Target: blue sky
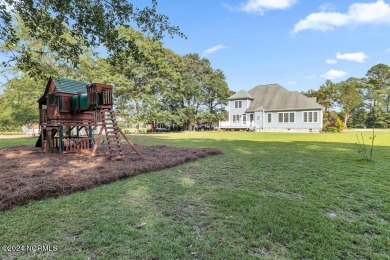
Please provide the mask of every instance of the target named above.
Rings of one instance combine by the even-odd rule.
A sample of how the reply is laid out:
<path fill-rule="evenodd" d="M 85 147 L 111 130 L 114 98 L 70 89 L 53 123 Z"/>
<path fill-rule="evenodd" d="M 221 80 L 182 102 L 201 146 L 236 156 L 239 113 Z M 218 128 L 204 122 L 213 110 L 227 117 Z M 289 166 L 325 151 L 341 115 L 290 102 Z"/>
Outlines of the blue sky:
<path fill-rule="evenodd" d="M 213 68 L 224 70 L 229 88 L 235 91 L 248 90 L 259 84 L 278 83 L 290 90 L 303 91 L 310 89 L 317 89 L 328 79 L 337 82 L 352 77 L 363 77 L 371 67 L 379 63 L 390 64 L 390 0 L 265 0 L 158 0 L 158 11 L 169 16 L 172 25 L 178 25 L 187 36 L 187 40 L 176 37 L 164 39 L 164 46 L 182 55 L 189 53 L 198 53 L 212 63 Z M 130 0 L 137 6 L 151 5 L 151 0 Z"/>
<path fill-rule="evenodd" d="M 189 38 L 185 40 L 177 37 L 164 39 L 164 46 L 180 54 L 197 53 L 211 61 L 213 68 L 223 70 L 230 88 L 235 91 L 243 89 L 248 90 L 259 84 L 278 83 L 290 90 L 303 91 L 310 89 L 317 89 L 328 79 L 337 82 L 352 77 L 363 77 L 371 67 L 379 63 L 390 64 L 390 1 L 378 0 L 369 1 L 359 0 L 355 1 L 345 0 L 315 1 L 309 0 L 182 0 L 158 0 L 158 11 L 169 16 L 172 25 L 178 25 Z M 134 3 L 141 3 L 146 2 L 139 0 Z"/>

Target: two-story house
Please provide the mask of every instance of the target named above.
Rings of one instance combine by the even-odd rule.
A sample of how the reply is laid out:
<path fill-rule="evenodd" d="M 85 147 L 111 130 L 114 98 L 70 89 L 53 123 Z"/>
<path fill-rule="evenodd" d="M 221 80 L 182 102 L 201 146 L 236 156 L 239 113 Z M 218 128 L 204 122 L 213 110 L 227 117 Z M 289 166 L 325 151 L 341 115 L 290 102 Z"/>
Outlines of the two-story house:
<path fill-rule="evenodd" d="M 316 102 L 315 98 L 309 98 L 298 92 L 294 91 L 290 91 L 277 84 L 271 84 L 267 85 L 259 85 L 248 91 L 240 91 L 228 98 L 229 100 L 228 108 L 229 114 L 229 121 L 224 122 L 220 122 L 220 129 L 229 130 L 242 130 L 265 131 L 281 131 L 304 132 L 319 132 L 322 130 L 323 114 L 323 107 Z"/>

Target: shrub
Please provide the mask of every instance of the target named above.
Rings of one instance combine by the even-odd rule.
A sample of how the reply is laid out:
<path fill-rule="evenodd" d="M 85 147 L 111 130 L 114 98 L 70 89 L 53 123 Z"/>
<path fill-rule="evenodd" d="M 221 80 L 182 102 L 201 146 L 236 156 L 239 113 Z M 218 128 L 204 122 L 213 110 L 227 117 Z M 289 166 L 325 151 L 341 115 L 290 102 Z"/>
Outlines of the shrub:
<path fill-rule="evenodd" d="M 345 125 L 339 117 L 335 118 L 337 119 L 328 122 L 328 124 L 323 127 L 323 131 L 326 132 L 340 132 L 345 129 Z"/>
<path fill-rule="evenodd" d="M 345 125 L 343 121 L 339 118 L 338 119 L 337 117 L 336 122 L 334 126 L 338 129 L 338 132 L 340 132 L 345 129 Z"/>
<path fill-rule="evenodd" d="M 334 126 L 324 126 L 323 129 L 324 132 L 331 132 L 333 133 L 340 132 L 338 128 Z"/>

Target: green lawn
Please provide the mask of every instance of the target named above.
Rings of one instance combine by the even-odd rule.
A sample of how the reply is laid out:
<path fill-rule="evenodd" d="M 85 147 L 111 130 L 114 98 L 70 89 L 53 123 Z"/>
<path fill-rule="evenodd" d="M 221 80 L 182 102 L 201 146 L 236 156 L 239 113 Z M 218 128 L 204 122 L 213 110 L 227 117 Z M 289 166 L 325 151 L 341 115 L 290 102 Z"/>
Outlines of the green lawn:
<path fill-rule="evenodd" d="M 3 147 L 11 146 L 26 145 L 35 145 L 35 143 L 38 137 L 20 138 L 10 138 L 13 136 L 0 136 L 0 148 Z"/>
<path fill-rule="evenodd" d="M 0 252 L 0 258 L 19 257 L 23 259 L 33 256 L 45 259 L 250 259 L 389 259 L 390 253 L 390 131 L 376 132 L 373 163 L 360 160 L 355 144 L 357 131 L 339 134 L 302 134 L 223 132 L 172 133 L 164 134 L 131 136 L 131 140 L 140 144 L 161 144 L 184 147 L 219 147 L 225 155 L 207 157 L 201 160 L 161 171 L 141 175 L 87 191 L 31 203 L 0 214 L 0 245 L 55 245 L 56 252 Z M 36 139 L 18 139 L 16 144 L 33 144 Z M 11 145 L 11 140 L 0 140 L 0 146 Z M 369 142 L 370 132 L 364 132 L 365 141 Z"/>

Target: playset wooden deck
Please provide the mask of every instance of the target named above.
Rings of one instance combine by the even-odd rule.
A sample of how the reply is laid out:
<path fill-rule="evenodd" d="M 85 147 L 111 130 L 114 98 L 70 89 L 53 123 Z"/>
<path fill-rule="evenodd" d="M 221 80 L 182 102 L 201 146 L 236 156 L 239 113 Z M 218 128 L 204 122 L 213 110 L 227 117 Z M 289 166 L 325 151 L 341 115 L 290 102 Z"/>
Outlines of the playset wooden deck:
<path fill-rule="evenodd" d="M 39 114 L 40 136 L 37 141 L 36 147 L 40 147 L 47 152 L 55 151 L 63 154 L 68 153 L 84 151 L 88 151 L 94 155 L 104 132 L 110 152 L 112 158 L 122 156 L 121 136 L 125 139 L 135 152 L 139 155 L 137 150 L 120 128 L 117 123 L 116 116 L 113 106 L 113 86 L 99 83 L 90 83 L 62 78 L 58 79 L 50 78 L 46 86 L 45 92 L 42 97 L 38 100 L 39 106 Z M 94 137 L 94 131 L 98 131 L 98 135 L 96 139 Z"/>

